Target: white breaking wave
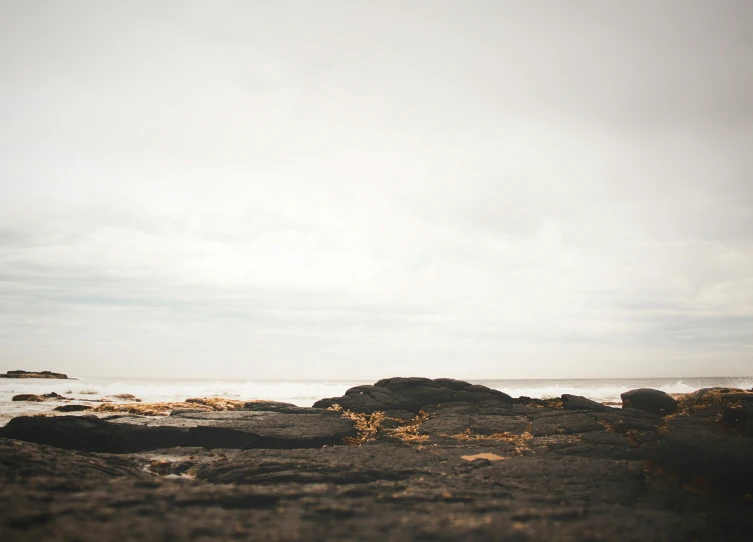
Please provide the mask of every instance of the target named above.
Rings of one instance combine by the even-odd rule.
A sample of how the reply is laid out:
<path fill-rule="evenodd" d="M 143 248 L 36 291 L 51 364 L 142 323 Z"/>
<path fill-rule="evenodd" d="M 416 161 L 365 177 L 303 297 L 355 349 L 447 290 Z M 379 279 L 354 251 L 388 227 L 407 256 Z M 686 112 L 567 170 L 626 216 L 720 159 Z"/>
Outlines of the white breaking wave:
<path fill-rule="evenodd" d="M 543 399 L 559 397 L 564 394 L 580 395 L 598 402 L 621 402 L 621 394 L 632 389 L 643 387 L 657 389 L 669 394 L 689 393 L 705 387 L 732 387 L 746 389 L 753 387 L 753 378 L 702 378 L 698 379 L 649 379 L 645 381 L 633 380 L 592 381 L 588 380 L 574 381 L 570 380 L 559 382 L 555 380 L 542 381 L 540 386 L 533 385 L 517 386 L 511 380 L 509 385 L 494 383 L 485 384 L 514 397 L 524 396 Z"/>
<path fill-rule="evenodd" d="M 341 396 L 348 388 L 368 382 L 312 381 L 274 381 L 252 380 L 227 381 L 175 380 L 107 379 L 83 378 L 79 380 L 4 379 L 0 381 L 0 401 L 10 400 L 13 395 L 22 394 L 43 394 L 54 392 L 64 396 L 85 399 L 95 399 L 122 394 L 131 394 L 147 402 L 178 401 L 193 397 L 222 397 L 230 399 L 247 400 L 261 399 L 292 403 L 301 406 L 309 406 L 319 399 Z"/>

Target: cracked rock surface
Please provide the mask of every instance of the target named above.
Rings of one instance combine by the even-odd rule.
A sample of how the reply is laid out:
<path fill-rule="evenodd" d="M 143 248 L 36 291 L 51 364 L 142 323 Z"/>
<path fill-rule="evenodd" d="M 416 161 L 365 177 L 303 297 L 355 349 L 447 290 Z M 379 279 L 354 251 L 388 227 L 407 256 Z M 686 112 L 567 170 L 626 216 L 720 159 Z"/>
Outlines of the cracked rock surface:
<path fill-rule="evenodd" d="M 677 411 L 665 416 L 635 408 L 613 409 L 573 395 L 554 400 L 514 399 L 451 380 L 391 379 L 364 400 L 356 413 L 334 398 L 326 400 L 332 410 L 281 405 L 254 403 L 246 410 L 206 412 L 182 410 L 167 416 L 68 416 L 16 418 L 0 431 L 0 540 L 208 540 L 611 540 L 749 540 L 753 527 L 753 443 L 745 413 L 753 404 L 753 393 L 737 390 L 706 390 L 677 399 Z"/>

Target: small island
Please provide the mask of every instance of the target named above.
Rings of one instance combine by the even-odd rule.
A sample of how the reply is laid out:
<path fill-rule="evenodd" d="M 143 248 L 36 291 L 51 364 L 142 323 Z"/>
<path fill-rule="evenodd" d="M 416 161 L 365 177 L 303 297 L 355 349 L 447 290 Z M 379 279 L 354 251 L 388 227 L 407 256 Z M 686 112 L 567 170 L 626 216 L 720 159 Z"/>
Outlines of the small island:
<path fill-rule="evenodd" d="M 65 374 L 46 371 L 37 372 L 20 370 L 11 370 L 4 374 L 0 374 L 0 378 L 15 378 L 19 379 L 24 378 L 32 378 L 55 379 L 69 379 L 69 377 Z"/>

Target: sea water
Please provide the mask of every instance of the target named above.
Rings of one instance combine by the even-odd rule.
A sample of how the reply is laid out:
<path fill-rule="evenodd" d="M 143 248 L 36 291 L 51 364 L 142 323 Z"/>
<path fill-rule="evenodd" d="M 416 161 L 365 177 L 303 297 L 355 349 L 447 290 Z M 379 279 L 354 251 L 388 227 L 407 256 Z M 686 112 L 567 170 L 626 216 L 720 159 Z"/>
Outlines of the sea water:
<path fill-rule="evenodd" d="M 121 394 L 131 394 L 145 402 L 181 401 L 193 397 L 218 397 L 241 400 L 268 400 L 292 403 L 299 406 L 310 406 L 318 399 L 341 396 L 349 387 L 375 383 L 371 381 L 344 380 L 220 380 L 94 378 L 80 377 L 74 380 L 34 379 L 0 379 L 0 425 L 4 425 L 12 417 L 24 414 L 47 412 L 61 403 L 55 402 L 35 403 L 10 401 L 17 394 L 44 394 L 53 392 L 82 401 L 102 399 Z M 565 393 L 584 396 L 598 402 L 620 402 L 620 394 L 631 389 L 646 387 L 657 389 L 670 393 L 685 393 L 707 387 L 732 387 L 746 389 L 753 389 L 753 377 L 726 377 L 710 378 L 679 377 L 675 378 L 621 379 L 589 379 L 471 380 L 473 384 L 481 384 L 504 392 L 513 397 L 525 396 L 537 398 L 558 397 Z"/>

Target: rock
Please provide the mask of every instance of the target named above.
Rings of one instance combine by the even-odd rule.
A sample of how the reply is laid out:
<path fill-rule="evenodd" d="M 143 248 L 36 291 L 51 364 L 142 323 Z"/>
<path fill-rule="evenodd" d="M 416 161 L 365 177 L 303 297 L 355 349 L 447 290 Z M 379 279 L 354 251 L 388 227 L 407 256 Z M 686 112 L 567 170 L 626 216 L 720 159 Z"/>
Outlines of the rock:
<path fill-rule="evenodd" d="M 187 445 L 187 429 L 166 427 L 153 430 L 134 425 L 117 425 L 111 422 L 88 416 L 22 417 L 13 418 L 5 427 L 0 427 L 0 437 L 9 438 L 67 449 L 91 452 L 124 453 Z"/>
<path fill-rule="evenodd" d="M 563 409 L 568 410 L 586 410 L 606 412 L 612 410 L 611 408 L 581 396 L 567 394 L 563 394 L 561 397 L 563 405 Z"/>
<path fill-rule="evenodd" d="M 699 409 L 703 407 L 711 407 L 717 405 L 749 405 L 753 406 L 753 393 L 742 389 L 717 387 L 715 388 L 704 388 L 688 394 L 683 394 L 678 398 L 678 402 L 681 408 L 690 408 Z"/>
<path fill-rule="evenodd" d="M 344 396 L 337 398 L 331 398 L 318 401 L 314 404 L 314 408 L 328 408 L 336 404 L 348 410 L 360 413 L 372 413 L 377 411 L 398 410 L 410 411 L 415 414 L 424 409 L 436 408 L 440 404 L 455 402 L 465 402 L 475 404 L 487 401 L 491 401 L 504 405 L 512 404 L 515 400 L 502 392 L 484 386 L 474 385 L 461 381 L 449 379 L 403 378 L 391 378 L 378 381 L 374 386 L 360 386 L 347 390 Z"/>
<path fill-rule="evenodd" d="M 62 396 L 54 392 L 42 395 L 28 394 L 23 394 L 17 395 L 12 397 L 12 401 L 18 401 L 41 402 L 53 400 L 68 400 L 68 398 Z"/>
<path fill-rule="evenodd" d="M 753 437 L 753 405 L 741 405 L 739 406 L 725 406 L 722 411 L 720 421 L 723 424 L 740 431 L 745 435 Z"/>
<path fill-rule="evenodd" d="M 713 426 L 698 419 L 685 417 L 670 420 L 661 440 L 655 451 L 655 461 L 667 471 L 679 477 L 683 483 L 694 484 L 698 490 L 719 490 L 746 493 L 753 492 L 753 439 L 741 437 L 734 434 L 719 432 Z"/>
<path fill-rule="evenodd" d="M 623 408 L 633 408 L 653 413 L 659 415 L 667 415 L 675 412 L 678 406 L 677 401 L 664 392 L 657 390 L 645 388 L 631 390 L 621 394 L 623 404 Z"/>
<path fill-rule="evenodd" d="M 35 378 L 58 379 L 68 379 L 68 376 L 64 374 L 51 372 L 52 371 L 30 372 L 19 370 L 12 370 L 14 371 L 9 371 L 5 374 L 0 374 L 0 378 Z"/>
<path fill-rule="evenodd" d="M 574 395 L 546 401 L 457 400 L 457 392 L 468 391 L 465 382 L 445 380 L 416 383 L 427 394 L 452 392 L 451 399 L 416 415 L 414 410 L 381 409 L 388 415 L 341 413 L 272 402 L 249 401 L 234 403 L 211 400 L 181 404 L 166 416 L 150 417 L 117 413 L 105 420 L 90 416 L 19 417 L 0 430 L 0 540 L 75 540 L 82 542 L 164 540 L 391 540 L 402 542 L 413 540 L 612 540 L 616 541 L 749 540 L 752 527 L 753 439 L 741 435 L 748 422 L 748 402 L 715 402 L 709 407 L 682 409 L 669 418 L 634 408 L 600 410 L 591 401 Z M 346 396 L 368 406 L 368 401 L 410 401 L 420 409 L 419 400 L 374 385 Z M 722 412 L 721 420 L 706 415 L 709 408 Z"/>
<path fill-rule="evenodd" d="M 512 404 L 513 400 L 510 396 L 500 391 L 479 385 L 473 385 L 463 381 L 449 379 L 405 378 L 398 377 L 380 380 L 374 386 L 386 389 L 392 392 L 408 397 L 416 401 L 421 407 L 433 407 L 442 403 L 459 401 L 476 403 L 488 400 L 492 400 L 507 404 Z"/>
<path fill-rule="evenodd" d="M 53 411 L 66 412 L 74 412 L 91 410 L 93 408 L 87 405 L 73 404 L 68 405 L 62 405 L 54 408 Z"/>
<path fill-rule="evenodd" d="M 142 400 L 138 398 L 131 394 L 117 394 L 108 396 L 107 397 L 118 400 L 123 401 L 143 402 L 142 401 Z"/>
<path fill-rule="evenodd" d="M 344 438 L 357 436 L 353 421 L 343 418 L 335 412 L 310 409 L 308 414 L 285 414 L 273 412 L 189 412 L 167 417 L 123 416 L 107 420 L 91 417 L 16 417 L 0 430 L 0 437 L 10 438 L 75 450 L 92 452 L 127 453 L 179 446 L 194 446 L 208 448 L 286 448 L 319 447 L 323 445 L 342 444 Z"/>
<path fill-rule="evenodd" d="M 149 416 L 169 415 L 171 412 L 184 410 L 193 411 L 214 411 L 243 410 L 246 401 L 231 400 L 220 398 L 190 398 L 183 402 L 142 403 L 144 402 L 126 403 L 113 403 L 106 400 L 101 401 L 107 404 L 98 405 L 94 410 L 99 413 L 112 412 L 116 412 Z"/>
<path fill-rule="evenodd" d="M 292 414 L 301 413 L 310 413 L 311 409 L 307 408 L 299 407 L 291 403 L 260 400 L 244 402 L 242 410 L 247 411 L 253 411 L 276 412 Z"/>
<path fill-rule="evenodd" d="M 323 409 L 338 405 L 347 410 L 359 413 L 372 413 L 377 411 L 396 410 L 403 410 L 418 413 L 422 407 L 414 399 L 398 394 L 383 388 L 369 385 L 365 385 L 348 389 L 343 397 L 324 399 L 315 402 L 312 408 Z"/>
<path fill-rule="evenodd" d="M 16 401 L 18 402 L 22 401 L 37 402 L 41 402 L 45 400 L 41 396 L 33 394 L 20 394 L 12 397 L 12 401 Z"/>

